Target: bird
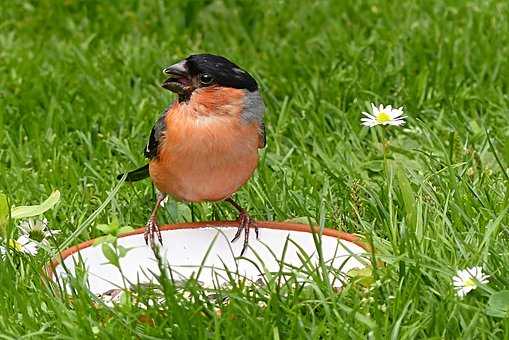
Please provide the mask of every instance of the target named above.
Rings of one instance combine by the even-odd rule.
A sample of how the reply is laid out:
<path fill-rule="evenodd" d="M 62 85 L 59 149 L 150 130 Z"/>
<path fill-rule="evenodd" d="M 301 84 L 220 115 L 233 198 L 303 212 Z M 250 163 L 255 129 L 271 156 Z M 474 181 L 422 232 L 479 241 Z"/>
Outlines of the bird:
<path fill-rule="evenodd" d="M 118 180 L 125 175 L 126 182 L 135 182 L 149 177 L 157 189 L 156 203 L 145 226 L 144 238 L 147 245 L 155 246 L 155 236 L 162 245 L 161 231 L 157 221 L 157 212 L 163 201 L 169 196 L 176 200 L 189 203 L 206 202 L 229 202 L 238 212 L 238 228 L 231 242 L 236 241 L 244 231 L 244 242 L 240 256 L 244 254 L 248 246 L 250 229 L 254 228 L 257 239 L 259 235 L 257 223 L 240 204 L 234 201 L 233 196 L 252 176 L 257 167 L 259 158 L 259 150 L 266 146 L 266 137 L 264 120 L 265 106 L 256 80 L 245 70 L 223 56 L 208 54 L 194 54 L 162 70 L 167 77 L 161 86 L 177 95 L 176 99 L 165 109 L 152 128 L 144 152 L 149 163 L 133 171 L 118 175 Z"/>

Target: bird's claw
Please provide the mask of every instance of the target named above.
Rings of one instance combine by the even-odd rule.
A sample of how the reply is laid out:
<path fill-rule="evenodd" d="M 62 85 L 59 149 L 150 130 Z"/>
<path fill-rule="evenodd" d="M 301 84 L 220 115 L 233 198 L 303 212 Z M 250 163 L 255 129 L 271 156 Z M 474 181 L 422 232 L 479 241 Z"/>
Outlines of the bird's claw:
<path fill-rule="evenodd" d="M 239 225 L 236 233 L 234 237 L 231 241 L 232 242 L 236 241 L 240 236 L 243 230 L 244 232 L 244 242 L 242 250 L 240 256 L 244 254 L 247 248 L 249 240 L 249 236 L 250 228 L 254 227 L 257 240 L 259 235 L 258 227 L 255 220 L 250 217 L 247 213 L 241 212 L 238 219 Z"/>
<path fill-rule="evenodd" d="M 145 227 L 144 237 L 145 241 L 146 244 L 149 245 L 149 241 L 152 248 L 155 244 L 154 240 L 157 233 L 158 242 L 162 245 L 163 243 L 161 234 L 159 226 L 155 218 L 151 217 L 148 221 Z"/>

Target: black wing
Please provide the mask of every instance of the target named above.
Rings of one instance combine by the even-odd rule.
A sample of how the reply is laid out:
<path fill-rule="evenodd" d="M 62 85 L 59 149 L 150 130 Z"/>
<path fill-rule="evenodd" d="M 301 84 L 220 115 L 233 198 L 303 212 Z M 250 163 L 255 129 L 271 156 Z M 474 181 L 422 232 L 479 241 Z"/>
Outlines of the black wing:
<path fill-rule="evenodd" d="M 125 180 L 127 182 L 133 182 L 141 180 L 146 178 L 149 177 L 149 165 L 147 164 L 140 168 L 127 173 L 127 176 Z M 124 174 L 119 174 L 117 177 L 118 180 L 120 180 Z"/>
<path fill-rule="evenodd" d="M 152 160 L 158 156 L 158 147 L 161 140 L 164 135 L 166 130 L 166 126 L 165 119 L 167 110 L 156 122 L 152 130 L 150 135 L 149 140 L 145 148 L 144 153 L 145 157 Z"/>
<path fill-rule="evenodd" d="M 150 135 L 149 140 L 145 148 L 144 153 L 145 157 L 152 160 L 158 156 L 158 148 L 159 144 L 165 133 L 166 127 L 165 119 L 167 110 L 165 112 L 156 122 L 152 130 Z M 133 171 L 127 173 L 126 182 L 132 182 L 141 180 L 149 177 L 149 165 L 147 164 L 142 167 Z M 121 179 L 124 174 L 117 175 L 117 179 Z"/>

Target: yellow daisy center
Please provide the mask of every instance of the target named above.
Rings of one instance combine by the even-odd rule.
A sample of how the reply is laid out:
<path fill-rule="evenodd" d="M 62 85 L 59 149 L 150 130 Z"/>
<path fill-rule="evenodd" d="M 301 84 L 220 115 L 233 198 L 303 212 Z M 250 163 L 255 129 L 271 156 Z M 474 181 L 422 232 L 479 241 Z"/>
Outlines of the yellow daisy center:
<path fill-rule="evenodd" d="M 476 287 L 476 281 L 472 278 L 470 278 L 464 281 L 464 286 L 467 287 Z"/>
<path fill-rule="evenodd" d="M 384 123 L 390 121 L 392 119 L 390 115 L 383 111 L 377 115 L 376 120 L 380 123 Z"/>
<path fill-rule="evenodd" d="M 22 251 L 22 245 L 16 241 L 10 238 L 8 246 L 12 249 L 13 249 L 19 252 Z"/>

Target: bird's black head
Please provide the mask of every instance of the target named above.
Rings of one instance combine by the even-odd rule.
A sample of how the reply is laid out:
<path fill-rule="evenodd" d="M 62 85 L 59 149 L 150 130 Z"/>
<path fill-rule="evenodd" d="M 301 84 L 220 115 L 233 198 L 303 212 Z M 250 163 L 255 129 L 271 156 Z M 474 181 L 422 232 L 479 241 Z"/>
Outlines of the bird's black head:
<path fill-rule="evenodd" d="M 244 70 L 224 57 L 210 54 L 199 54 L 192 55 L 180 62 L 164 69 L 163 72 L 170 77 L 162 84 L 162 87 L 178 94 L 180 99 L 186 99 L 190 97 L 193 91 L 199 88 L 211 86 L 217 86 L 242 89 L 252 92 L 258 90 L 258 85 L 252 76 Z"/>

